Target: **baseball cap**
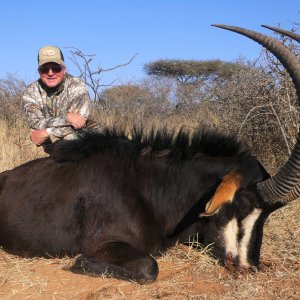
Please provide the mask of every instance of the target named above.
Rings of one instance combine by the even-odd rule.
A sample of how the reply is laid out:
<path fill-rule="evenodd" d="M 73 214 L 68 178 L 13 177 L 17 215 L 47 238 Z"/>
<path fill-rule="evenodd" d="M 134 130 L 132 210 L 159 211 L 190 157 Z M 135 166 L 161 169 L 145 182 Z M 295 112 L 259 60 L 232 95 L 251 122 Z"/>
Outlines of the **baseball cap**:
<path fill-rule="evenodd" d="M 52 62 L 56 63 L 60 65 L 64 65 L 64 57 L 60 49 L 61 48 L 59 48 L 55 46 L 46 46 L 44 47 L 39 49 L 38 56 L 38 66 L 40 66 L 46 63 Z"/>

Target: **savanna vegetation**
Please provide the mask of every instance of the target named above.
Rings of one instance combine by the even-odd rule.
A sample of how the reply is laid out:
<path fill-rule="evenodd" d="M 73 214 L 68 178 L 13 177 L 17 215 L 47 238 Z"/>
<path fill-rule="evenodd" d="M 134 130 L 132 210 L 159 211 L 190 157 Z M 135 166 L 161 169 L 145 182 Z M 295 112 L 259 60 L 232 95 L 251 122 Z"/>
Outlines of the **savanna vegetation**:
<path fill-rule="evenodd" d="M 133 126 L 141 126 L 146 130 L 150 130 L 165 127 L 178 130 L 182 128 L 191 132 L 200 125 L 239 137 L 252 151 L 272 175 L 284 163 L 295 143 L 299 120 L 299 109 L 293 85 L 286 72 L 274 57 L 265 51 L 254 61 L 244 59 L 228 62 L 218 60 L 188 61 L 167 59 L 150 62 L 144 66 L 146 76 L 143 80 L 119 85 L 102 86 L 98 78 L 106 69 L 91 70 L 91 60 L 77 49 L 73 50 L 73 62 L 78 66 L 80 74 L 89 86 L 94 105 L 94 117 L 99 123 L 101 128 L 110 127 L 125 128 L 129 137 Z M 0 299 L 184 299 L 300 299 L 300 220 L 299 215 L 300 203 L 296 201 L 290 205 L 274 213 L 267 222 L 262 251 L 262 270 L 257 273 L 249 274 L 232 273 L 218 265 L 216 261 L 208 256 L 209 249 L 204 249 L 193 240 L 193 246 L 197 246 L 198 250 L 191 247 L 179 245 L 159 259 L 161 273 L 157 282 L 149 286 L 139 286 L 133 283 L 127 283 L 105 278 L 87 278 L 62 271 L 70 262 L 71 258 L 59 259 L 29 259 L 19 258 L 1 251 L 0 256 Z M 29 130 L 22 118 L 20 102 L 22 92 L 27 84 L 22 80 L 9 75 L 0 80 L 0 172 L 9 169 L 28 161 L 45 155 L 41 149 L 34 146 L 29 139 Z M 278 37 L 299 57 L 300 48 L 289 39 Z"/>

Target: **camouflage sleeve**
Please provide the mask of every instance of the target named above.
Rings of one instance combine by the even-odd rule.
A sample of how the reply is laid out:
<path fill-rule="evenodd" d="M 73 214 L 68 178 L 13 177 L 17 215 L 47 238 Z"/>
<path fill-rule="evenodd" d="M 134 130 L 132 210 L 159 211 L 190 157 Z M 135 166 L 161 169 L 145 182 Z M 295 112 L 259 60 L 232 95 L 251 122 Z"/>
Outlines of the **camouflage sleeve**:
<path fill-rule="evenodd" d="M 46 129 L 49 135 L 50 139 L 54 142 L 74 132 L 67 120 L 66 116 L 50 117 L 46 118 L 42 112 L 40 105 L 36 99 L 32 97 L 31 93 L 24 92 L 22 99 L 22 105 L 23 113 L 24 117 L 30 128 L 35 129 Z"/>
<path fill-rule="evenodd" d="M 45 118 L 45 117 L 42 112 L 40 106 L 35 99 L 32 98 L 28 95 L 24 94 L 22 99 L 22 103 L 23 113 L 26 120 L 30 127 L 30 128 L 35 129 L 45 129 L 52 126 L 56 127 L 63 126 L 70 126 L 65 117 L 53 117 Z"/>
<path fill-rule="evenodd" d="M 74 112 L 79 113 L 87 119 L 90 113 L 91 109 L 91 103 L 88 91 L 85 84 L 81 79 L 77 78 L 73 78 L 73 82 L 70 84 L 69 93 L 70 101 L 71 99 L 70 104 L 68 108 L 68 112 Z"/>

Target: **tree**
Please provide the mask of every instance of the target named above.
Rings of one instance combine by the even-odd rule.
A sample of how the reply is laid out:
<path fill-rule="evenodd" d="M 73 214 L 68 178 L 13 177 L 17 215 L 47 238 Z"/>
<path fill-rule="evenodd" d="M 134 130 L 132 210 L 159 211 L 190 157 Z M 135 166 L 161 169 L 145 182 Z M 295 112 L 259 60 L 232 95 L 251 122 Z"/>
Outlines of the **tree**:
<path fill-rule="evenodd" d="M 144 69 L 148 75 L 151 75 L 160 78 L 172 78 L 176 83 L 175 87 L 176 103 L 182 106 L 190 105 L 194 103 L 198 103 L 205 98 L 206 90 L 209 86 L 214 85 L 216 82 L 222 86 L 222 82 L 227 81 L 239 70 L 245 67 L 243 64 L 232 62 L 227 62 L 219 60 L 207 60 L 203 61 L 189 60 L 170 60 L 166 59 L 152 62 L 148 64 L 144 65 Z"/>
<path fill-rule="evenodd" d="M 176 79 L 180 83 L 184 84 L 189 83 L 197 83 L 218 78 L 229 79 L 236 70 L 240 66 L 235 63 L 230 62 L 226 62 L 219 60 L 207 60 L 203 61 L 189 60 L 170 60 L 167 59 L 163 60 L 158 60 L 144 65 L 144 69 L 147 74 L 162 77 L 168 77 Z"/>

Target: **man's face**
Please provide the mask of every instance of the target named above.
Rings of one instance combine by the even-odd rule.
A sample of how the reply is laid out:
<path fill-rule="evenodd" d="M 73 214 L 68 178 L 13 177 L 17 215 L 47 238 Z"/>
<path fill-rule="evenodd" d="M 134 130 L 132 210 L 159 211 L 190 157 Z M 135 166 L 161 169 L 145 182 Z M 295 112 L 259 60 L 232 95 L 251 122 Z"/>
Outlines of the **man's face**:
<path fill-rule="evenodd" d="M 38 70 L 40 75 L 40 78 L 45 85 L 50 88 L 53 88 L 60 84 L 62 81 L 66 72 L 66 68 L 65 67 L 55 63 L 49 62 L 40 66 Z"/>

